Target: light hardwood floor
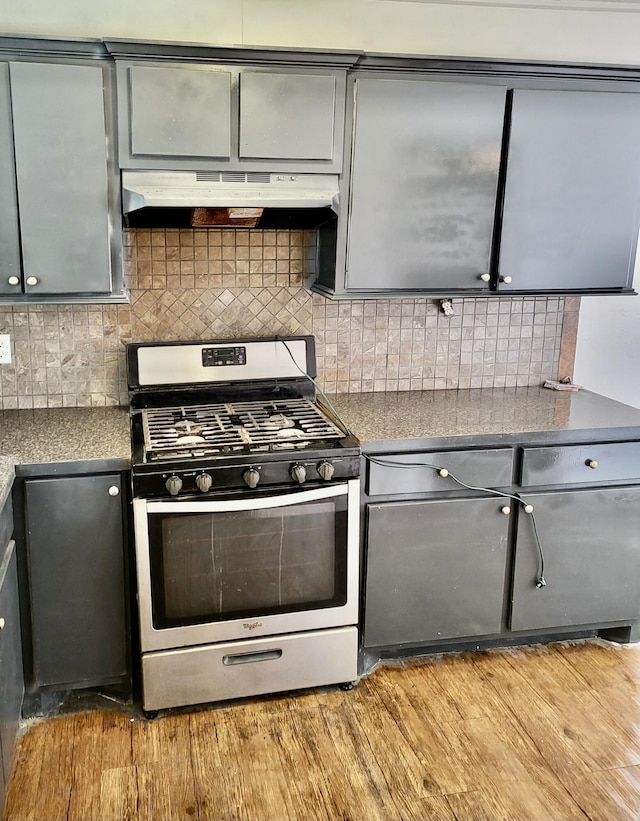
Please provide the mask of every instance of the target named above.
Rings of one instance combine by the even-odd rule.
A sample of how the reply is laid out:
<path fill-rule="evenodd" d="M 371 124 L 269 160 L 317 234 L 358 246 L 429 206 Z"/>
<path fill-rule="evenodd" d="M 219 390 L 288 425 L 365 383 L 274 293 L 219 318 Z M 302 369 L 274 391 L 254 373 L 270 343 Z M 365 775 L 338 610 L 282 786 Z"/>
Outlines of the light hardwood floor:
<path fill-rule="evenodd" d="M 30 727 L 20 740 L 5 807 L 6 821 L 73 819 L 84 821 L 246 819 L 253 821 L 296 819 L 421 819 L 485 821 L 613 821 L 636 818 L 640 802 L 640 648 L 585 641 L 530 648 L 448 655 L 378 669 L 349 692 L 333 689 L 170 713 L 151 721 L 121 710 L 85 712 L 48 719 Z"/>

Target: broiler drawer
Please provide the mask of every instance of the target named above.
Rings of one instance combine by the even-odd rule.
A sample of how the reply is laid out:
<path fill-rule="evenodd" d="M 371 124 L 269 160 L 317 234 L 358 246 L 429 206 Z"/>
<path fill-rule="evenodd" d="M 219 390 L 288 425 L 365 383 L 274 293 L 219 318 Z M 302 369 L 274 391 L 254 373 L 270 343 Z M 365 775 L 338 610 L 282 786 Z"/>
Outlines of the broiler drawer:
<path fill-rule="evenodd" d="M 509 486 L 512 482 L 513 451 L 510 447 L 479 450 L 460 450 L 433 452 L 396 453 L 371 456 L 368 460 L 367 493 L 371 496 L 429 493 L 440 491 L 461 490 L 461 485 L 450 476 L 442 477 L 438 469 L 444 469 L 467 485 L 493 488 Z"/>
<path fill-rule="evenodd" d="M 587 483 L 596 484 L 613 481 L 624 481 L 640 479 L 640 442 L 622 442 L 616 443 L 550 447 L 533 447 L 523 449 L 521 485 L 526 486 Z"/>

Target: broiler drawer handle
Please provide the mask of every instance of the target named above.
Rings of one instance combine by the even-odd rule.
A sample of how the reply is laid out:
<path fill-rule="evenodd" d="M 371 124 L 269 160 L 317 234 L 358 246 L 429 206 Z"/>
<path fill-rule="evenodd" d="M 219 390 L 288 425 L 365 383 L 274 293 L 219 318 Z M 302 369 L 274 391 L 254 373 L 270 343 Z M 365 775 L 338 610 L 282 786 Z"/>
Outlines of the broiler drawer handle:
<path fill-rule="evenodd" d="M 228 666 L 232 665 L 256 662 L 272 660 L 276 660 L 282 656 L 282 649 L 277 649 L 275 650 L 250 652 L 223 656 L 222 663 Z"/>

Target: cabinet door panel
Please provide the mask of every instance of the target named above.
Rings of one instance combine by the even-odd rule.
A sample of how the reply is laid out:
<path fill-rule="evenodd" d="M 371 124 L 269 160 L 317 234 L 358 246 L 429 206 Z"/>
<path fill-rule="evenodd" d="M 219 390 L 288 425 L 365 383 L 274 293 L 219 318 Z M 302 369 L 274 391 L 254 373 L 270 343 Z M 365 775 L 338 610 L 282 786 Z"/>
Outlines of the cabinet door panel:
<path fill-rule="evenodd" d="M 628 284 L 633 264 L 638 222 L 640 149 L 640 95 L 627 93 L 537 90 L 518 90 L 514 92 L 500 251 L 500 275 L 513 277 L 511 284 L 500 284 L 500 290 L 535 289 L 539 290 L 623 287 Z"/>
<path fill-rule="evenodd" d="M 347 288 L 353 289 L 487 288 L 478 277 L 489 271 L 506 93 L 501 87 L 403 80 L 358 79 L 356 89 L 355 131 L 352 164 L 351 197 L 348 230 Z"/>
<path fill-rule="evenodd" d="M 122 507 L 121 495 L 111 496 L 108 488 L 121 485 L 120 475 L 102 475 L 33 480 L 26 483 L 29 577 L 31 599 L 33 650 L 36 684 L 51 685 L 92 683 L 126 674 L 127 669 Z"/>
<path fill-rule="evenodd" d="M 27 292 L 37 294 L 85 292 L 109 292 L 111 288 L 110 231 L 108 208 L 106 141 L 102 70 L 101 66 L 14 63 L 10 66 L 18 195 L 21 228 L 24 278 L 35 277 L 38 285 L 26 286 Z"/>
<path fill-rule="evenodd" d="M 501 502 L 497 499 L 467 499 L 390 503 L 366 506 L 368 514 L 364 645 L 370 647 L 401 644 L 414 645 L 448 638 L 496 634 L 501 632 L 505 582 L 508 517 L 501 513 Z"/>
<path fill-rule="evenodd" d="M 22 665 L 20 619 L 16 562 L 15 543 L 11 541 L 6 551 L 0 567 L 0 616 L 3 620 L 3 626 L 0 632 L 0 746 L 2 753 L 2 768 L 5 780 L 9 781 L 14 744 L 21 712 L 24 687 Z"/>
<path fill-rule="evenodd" d="M 265 72 L 241 72 L 240 77 L 240 128 L 239 157 L 244 158 L 272 159 L 333 160 L 336 95 L 336 79 L 332 76 L 269 73 Z"/>
<path fill-rule="evenodd" d="M 128 85 L 130 100 L 131 156 L 206 157 L 229 158 L 231 147 L 230 103 L 231 89 L 231 77 L 229 72 L 188 68 L 160 68 L 135 66 L 128 69 Z"/>
<path fill-rule="evenodd" d="M 514 572 L 511 621 L 511 630 L 523 630 L 602 623 L 613 621 L 638 619 L 640 611 L 640 487 L 632 487 L 526 494 L 526 500 L 532 504 L 544 560 L 546 587 L 537 588 L 538 556 L 531 519 L 527 514 L 519 513 Z"/>
<path fill-rule="evenodd" d="M 13 146 L 13 132 L 11 122 L 11 112 L 8 65 L 0 63 L 0 294 L 21 293 L 21 285 L 10 285 L 8 281 L 10 277 L 21 277 L 18 214 Z"/>

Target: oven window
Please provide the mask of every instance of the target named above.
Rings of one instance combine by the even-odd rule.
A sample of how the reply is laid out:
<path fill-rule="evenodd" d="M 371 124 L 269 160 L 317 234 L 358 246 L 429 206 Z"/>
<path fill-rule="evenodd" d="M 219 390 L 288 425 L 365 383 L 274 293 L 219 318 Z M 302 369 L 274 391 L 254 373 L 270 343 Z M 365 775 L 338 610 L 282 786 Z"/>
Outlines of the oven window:
<path fill-rule="evenodd" d="M 158 628 L 344 605 L 346 601 L 347 497 L 335 497 L 327 500 L 293 504 L 285 507 L 237 512 L 153 514 L 149 515 L 152 601 L 154 627 Z"/>

